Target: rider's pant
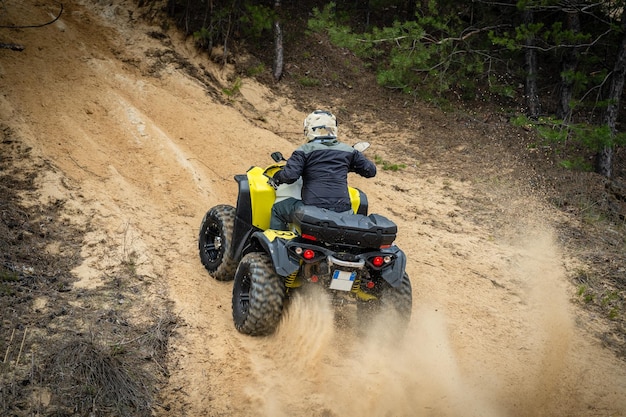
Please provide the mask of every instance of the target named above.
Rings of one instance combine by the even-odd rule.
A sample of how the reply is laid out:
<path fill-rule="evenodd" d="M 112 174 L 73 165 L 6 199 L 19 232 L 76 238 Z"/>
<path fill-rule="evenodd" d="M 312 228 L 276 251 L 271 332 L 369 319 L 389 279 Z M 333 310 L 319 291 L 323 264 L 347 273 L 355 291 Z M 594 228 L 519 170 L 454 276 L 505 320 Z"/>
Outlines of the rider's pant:
<path fill-rule="evenodd" d="M 289 230 L 289 224 L 292 220 L 292 214 L 297 208 L 303 204 L 301 200 L 290 197 L 273 204 L 270 222 L 270 229 L 277 230 Z"/>

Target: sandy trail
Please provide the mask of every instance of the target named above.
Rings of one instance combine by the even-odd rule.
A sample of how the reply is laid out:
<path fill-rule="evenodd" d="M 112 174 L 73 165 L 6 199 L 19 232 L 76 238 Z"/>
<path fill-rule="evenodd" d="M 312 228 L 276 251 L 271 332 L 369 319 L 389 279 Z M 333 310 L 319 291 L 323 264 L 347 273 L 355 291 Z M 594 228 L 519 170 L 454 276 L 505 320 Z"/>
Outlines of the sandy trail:
<path fill-rule="evenodd" d="M 230 308 L 231 285 L 211 279 L 198 261 L 197 232 L 202 215 L 213 205 L 236 202 L 234 175 L 245 171 L 251 165 L 267 165 L 269 152 L 279 150 L 288 155 L 299 139 L 271 133 L 276 126 L 292 126 L 296 133 L 305 114 L 250 80 L 244 80 L 241 97 L 266 121 L 251 120 L 234 105 L 224 107 L 198 82 L 173 65 L 160 65 L 155 53 L 168 48 L 147 33 L 161 30 L 131 18 L 132 1 L 66 1 L 64 13 L 56 23 L 38 29 L 2 30 L 3 41 L 26 45 L 24 52 L 0 50 L 0 114 L 2 122 L 16 130 L 50 166 L 41 184 L 44 199 L 61 199 L 77 224 L 90 217 L 95 231 L 87 235 L 83 250 L 85 261 L 76 271 L 82 285 L 97 288 L 101 271 L 129 256 L 136 257 L 142 274 L 161 283 L 155 291 L 167 291 L 185 325 L 173 345 L 168 415 L 205 416 L 572 416 L 626 416 L 626 366 L 575 325 L 586 316 L 569 302 L 575 288 L 566 282 L 567 260 L 548 225 L 537 224 L 529 207 L 544 209 L 530 199 L 523 202 L 525 216 L 520 216 L 520 203 L 494 194 L 496 203 L 506 205 L 501 215 L 509 227 L 495 231 L 471 221 L 460 201 L 473 192 L 471 182 L 458 182 L 410 167 L 400 172 L 381 172 L 374 181 L 353 178 L 353 184 L 367 191 L 372 210 L 389 216 L 400 226 L 398 243 L 409 256 L 408 270 L 414 290 L 414 315 L 406 338 L 400 346 L 385 345 L 383 328 L 364 339 L 356 337 L 351 327 L 338 325 L 335 312 L 322 297 L 296 299 L 275 336 L 255 339 L 238 334 L 232 324 Z M 35 0 L 5 0 L 3 23 L 16 25 L 49 20 L 59 5 Z M 182 40 L 171 34 L 173 47 L 190 61 L 212 65 Z M 370 152 L 374 154 L 385 143 L 374 143 Z M 224 77 L 219 69 L 211 68 L 217 78 Z"/>

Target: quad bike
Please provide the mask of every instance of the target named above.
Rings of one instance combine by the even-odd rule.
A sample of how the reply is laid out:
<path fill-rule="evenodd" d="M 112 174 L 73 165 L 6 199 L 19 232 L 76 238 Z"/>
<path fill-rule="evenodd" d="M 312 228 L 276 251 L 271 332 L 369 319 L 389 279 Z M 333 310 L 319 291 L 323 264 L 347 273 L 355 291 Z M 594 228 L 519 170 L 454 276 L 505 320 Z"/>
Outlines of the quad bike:
<path fill-rule="evenodd" d="M 229 205 L 217 205 L 210 209 L 202 220 L 199 236 L 199 251 L 202 264 L 215 279 L 222 281 L 233 280 L 232 313 L 236 329 L 242 333 L 255 336 L 273 334 L 279 323 L 286 303 L 292 293 L 307 285 L 321 285 L 336 299 L 356 302 L 358 320 L 370 320 L 372 312 L 388 311 L 396 317 L 400 325 L 405 327 L 410 319 L 412 304 L 412 290 L 410 281 L 405 271 L 406 256 L 394 243 L 398 227 L 387 218 L 376 214 L 367 215 L 368 203 L 365 193 L 349 186 L 352 207 L 355 214 L 342 214 L 311 206 L 303 206 L 295 212 L 291 231 L 281 231 L 269 229 L 271 210 L 275 197 L 275 190 L 267 180 L 283 167 L 285 160 L 278 151 L 271 155 L 275 163 L 265 168 L 253 166 L 245 174 L 235 175 L 239 190 L 236 208 Z M 364 148 L 368 143 L 361 143 L 354 146 Z"/>

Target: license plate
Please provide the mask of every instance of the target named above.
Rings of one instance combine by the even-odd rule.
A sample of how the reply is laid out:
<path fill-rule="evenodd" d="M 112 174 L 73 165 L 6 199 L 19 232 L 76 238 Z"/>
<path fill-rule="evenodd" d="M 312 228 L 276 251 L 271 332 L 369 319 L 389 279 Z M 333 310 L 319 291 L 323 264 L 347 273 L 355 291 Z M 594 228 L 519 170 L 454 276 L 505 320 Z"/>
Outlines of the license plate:
<path fill-rule="evenodd" d="M 348 271 L 336 270 L 333 272 L 332 279 L 330 285 L 330 289 L 345 291 L 351 291 L 356 275 L 355 271 L 350 272 Z"/>

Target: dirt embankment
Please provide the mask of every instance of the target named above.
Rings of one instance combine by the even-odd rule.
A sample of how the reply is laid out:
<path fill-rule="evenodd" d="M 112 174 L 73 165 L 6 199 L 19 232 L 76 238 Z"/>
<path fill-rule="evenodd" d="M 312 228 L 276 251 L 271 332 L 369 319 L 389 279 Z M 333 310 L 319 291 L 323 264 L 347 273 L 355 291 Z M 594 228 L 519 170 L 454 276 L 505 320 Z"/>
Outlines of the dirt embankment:
<path fill-rule="evenodd" d="M 587 329 L 602 324 L 570 302 L 576 290 L 565 277 L 578 263 L 564 254 L 550 220 L 563 216 L 515 188 L 515 181 L 476 164 L 462 180 L 447 173 L 455 169 L 435 156 L 440 153 L 463 155 L 472 151 L 461 144 L 455 149 L 420 149 L 421 137 L 442 129 L 441 119 L 406 110 L 411 123 L 386 125 L 375 113 L 354 115 L 340 132 L 348 140 L 376 133 L 368 154 L 407 164 L 401 171 L 381 171 L 373 181 L 354 177 L 352 183 L 367 192 L 371 209 L 389 216 L 399 225 L 398 243 L 408 255 L 408 271 L 414 290 L 413 320 L 403 344 L 391 347 L 384 343 L 384 329 L 376 329 L 368 339 L 357 338 L 351 326 L 341 326 L 335 311 L 322 300 L 295 299 L 276 335 L 266 338 L 249 338 L 234 331 L 230 310 L 231 284 L 212 280 L 199 263 L 196 238 L 201 218 L 212 205 L 236 202 L 235 176 L 253 165 L 266 165 L 273 150 L 288 154 L 299 141 L 301 121 L 308 110 L 248 78 L 232 99 L 222 93 L 232 69 L 215 66 L 181 37 L 144 24 L 131 1 L 96 2 L 74 0 L 66 3 L 60 20 L 38 29 L 1 30 L 2 41 L 24 45 L 24 51 L 0 50 L 0 111 L 2 122 L 23 145 L 32 148 L 30 161 L 38 161 L 37 194 L 23 195 L 26 206 L 57 202 L 67 225 L 81 230 L 80 264 L 73 269 L 76 289 L 109 292 L 110 274 L 122 265 L 133 266 L 125 284 L 135 291 L 135 296 L 102 301 L 110 311 L 121 311 L 130 323 L 150 322 L 148 315 L 170 303 L 179 324 L 167 350 L 168 383 L 159 394 L 157 414 L 196 416 L 417 416 L 607 416 L 626 415 L 626 372 L 623 362 L 599 345 Z M 59 8 L 52 2 L 5 0 L 3 21 L 7 26 L 49 21 Z M 71 316 L 102 306 L 91 298 L 72 302 Z M 1 327 L 6 346 L 19 317 L 13 317 Z M 55 300 L 42 294 L 36 307 L 45 314 Z M 320 102 L 316 106 L 348 113 L 335 98 L 332 103 Z M 28 349 L 22 353 L 30 362 L 37 359 Z M 414 147 L 414 154 L 393 152 Z"/>

